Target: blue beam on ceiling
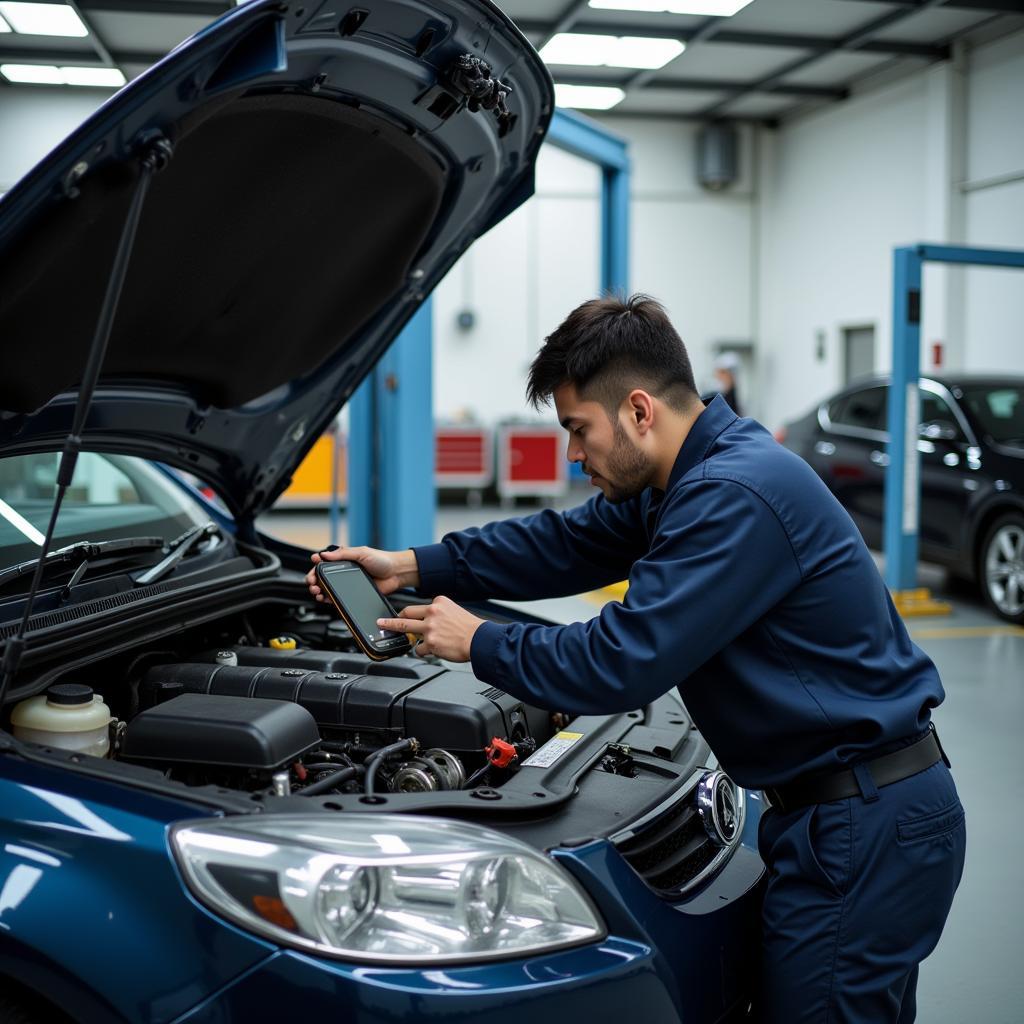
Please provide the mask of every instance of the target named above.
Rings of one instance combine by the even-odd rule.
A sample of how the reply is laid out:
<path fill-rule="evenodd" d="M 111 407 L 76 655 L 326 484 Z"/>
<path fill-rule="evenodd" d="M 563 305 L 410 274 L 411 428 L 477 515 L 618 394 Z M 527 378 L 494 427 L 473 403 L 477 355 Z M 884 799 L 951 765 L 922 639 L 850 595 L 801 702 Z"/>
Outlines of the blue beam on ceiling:
<path fill-rule="evenodd" d="M 935 262 L 1024 269 L 1024 251 L 921 244 L 894 249 L 893 330 L 892 370 L 888 402 L 889 461 L 886 469 L 883 535 L 887 586 L 896 593 L 916 588 L 917 574 L 920 484 L 918 451 L 919 421 L 920 324 L 922 305 L 922 267 L 924 262 Z"/>

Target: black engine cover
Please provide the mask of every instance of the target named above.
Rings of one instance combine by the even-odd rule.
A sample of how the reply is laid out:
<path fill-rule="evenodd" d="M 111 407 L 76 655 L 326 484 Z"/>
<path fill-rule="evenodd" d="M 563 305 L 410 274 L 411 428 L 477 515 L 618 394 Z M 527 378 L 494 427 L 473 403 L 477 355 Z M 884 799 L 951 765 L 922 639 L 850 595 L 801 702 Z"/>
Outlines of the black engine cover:
<path fill-rule="evenodd" d="M 520 739 L 530 735 L 525 709 L 520 701 L 477 680 L 469 671 L 451 671 L 407 657 L 378 663 L 356 656 L 324 651 L 279 651 L 261 648 L 237 648 L 238 667 L 196 662 L 155 666 L 146 673 L 140 685 L 140 708 L 151 708 L 184 692 L 291 701 L 308 710 L 318 724 L 331 730 L 370 731 L 386 739 L 415 737 L 426 747 L 439 747 L 456 752 L 482 751 L 494 737 Z M 263 663 L 242 664 L 243 660 Z"/>

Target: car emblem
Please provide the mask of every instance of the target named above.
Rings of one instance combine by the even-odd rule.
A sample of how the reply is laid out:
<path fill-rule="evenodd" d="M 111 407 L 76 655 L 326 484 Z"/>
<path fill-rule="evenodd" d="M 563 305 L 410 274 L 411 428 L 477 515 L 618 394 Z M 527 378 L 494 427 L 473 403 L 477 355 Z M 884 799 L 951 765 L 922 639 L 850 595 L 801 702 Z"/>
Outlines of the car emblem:
<path fill-rule="evenodd" d="M 737 836 L 739 823 L 737 794 L 735 784 L 724 772 L 714 771 L 705 774 L 698 785 L 697 792 L 697 807 L 707 833 L 715 845 L 726 846 L 733 842 Z"/>

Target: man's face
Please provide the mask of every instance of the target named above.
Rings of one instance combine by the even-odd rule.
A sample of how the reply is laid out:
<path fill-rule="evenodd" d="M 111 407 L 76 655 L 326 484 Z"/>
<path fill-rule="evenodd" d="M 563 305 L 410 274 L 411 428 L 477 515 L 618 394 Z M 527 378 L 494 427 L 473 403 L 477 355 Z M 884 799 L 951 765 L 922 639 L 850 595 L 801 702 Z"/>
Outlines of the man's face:
<path fill-rule="evenodd" d="M 654 463 L 636 444 L 630 436 L 628 424 L 623 425 L 622 417 L 628 417 L 628 411 L 619 410 L 618 416 L 611 421 L 603 405 L 596 401 L 582 399 L 573 384 L 564 384 L 554 391 L 553 398 L 560 423 L 568 432 L 567 458 L 571 462 L 580 463 L 594 486 L 599 487 L 610 503 L 622 503 L 638 495 L 649 486 L 655 470 Z"/>

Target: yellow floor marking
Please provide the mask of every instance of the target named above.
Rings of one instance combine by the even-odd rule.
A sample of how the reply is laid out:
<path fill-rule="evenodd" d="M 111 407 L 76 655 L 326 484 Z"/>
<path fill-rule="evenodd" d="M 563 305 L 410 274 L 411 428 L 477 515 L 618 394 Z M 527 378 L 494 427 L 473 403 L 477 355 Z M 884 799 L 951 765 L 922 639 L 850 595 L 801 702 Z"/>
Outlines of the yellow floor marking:
<path fill-rule="evenodd" d="M 1024 627 L 1008 625 L 1006 626 L 950 627 L 915 629 L 910 631 L 911 637 L 915 639 L 937 639 L 983 637 L 1004 635 L 1024 637 Z"/>
<path fill-rule="evenodd" d="M 892 591 L 892 597 L 895 607 L 902 617 L 927 617 L 947 615 L 952 613 L 952 606 L 947 602 L 933 599 L 930 592 L 926 587 L 908 590 Z"/>

